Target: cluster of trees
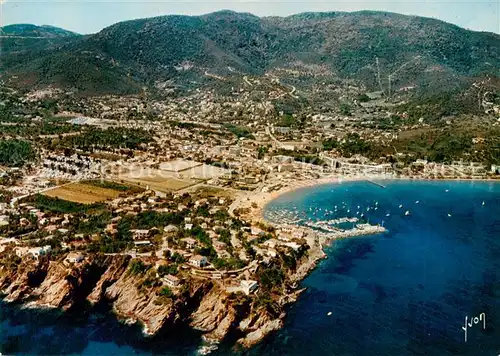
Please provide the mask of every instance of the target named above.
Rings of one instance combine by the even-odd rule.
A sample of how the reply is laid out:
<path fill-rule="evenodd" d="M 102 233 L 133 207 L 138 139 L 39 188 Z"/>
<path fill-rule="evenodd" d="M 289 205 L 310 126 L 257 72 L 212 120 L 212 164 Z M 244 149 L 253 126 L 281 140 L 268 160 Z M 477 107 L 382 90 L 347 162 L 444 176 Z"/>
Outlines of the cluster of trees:
<path fill-rule="evenodd" d="M 178 274 L 178 265 L 174 263 L 166 266 L 164 265 L 160 266 L 157 271 L 160 277 L 162 277 L 169 274 L 171 275 L 175 275 Z"/>
<path fill-rule="evenodd" d="M 148 143 L 152 141 L 152 135 L 147 131 L 140 129 L 116 128 L 102 130 L 93 128 L 77 136 L 65 137 L 60 143 L 67 147 L 78 147 L 85 150 L 90 150 L 93 148 L 105 149 L 109 147 L 114 148 L 118 148 L 137 149 L 142 144 Z"/>
<path fill-rule="evenodd" d="M 166 286 L 162 288 L 159 293 L 160 296 L 168 298 L 172 298 L 174 295 L 172 291 Z"/>
<path fill-rule="evenodd" d="M 221 270 L 237 270 L 242 268 L 246 266 L 245 262 L 235 257 L 230 257 L 226 259 L 216 258 L 211 261 L 216 269 Z"/>
<path fill-rule="evenodd" d="M 0 188 L 0 203 L 6 203 L 10 202 L 13 196 L 12 192 L 7 190 L 3 189 Z"/>
<path fill-rule="evenodd" d="M 259 146 L 257 150 L 258 154 L 257 158 L 260 159 L 264 158 L 265 154 L 268 153 L 269 149 L 268 147 L 263 146 Z"/>
<path fill-rule="evenodd" d="M 459 115 L 460 114 L 482 114 L 482 110 L 477 103 L 477 96 L 454 90 L 456 91 L 443 92 L 432 95 L 428 95 L 424 97 L 418 97 L 406 104 L 402 105 L 399 109 L 401 111 L 407 111 L 409 118 L 409 122 L 417 122 L 420 118 L 424 118 L 427 123 L 438 123 L 443 117 Z"/>
<path fill-rule="evenodd" d="M 111 220 L 111 214 L 108 210 L 87 216 L 86 215 L 81 217 L 78 215 L 74 217 L 72 221 L 72 225 L 76 232 L 86 234 L 88 235 L 102 231 Z"/>
<path fill-rule="evenodd" d="M 88 181 L 84 181 L 83 183 L 95 186 L 102 188 L 125 192 L 131 190 L 131 188 L 132 187 L 121 184 L 109 181 L 101 180 L 90 180 Z"/>
<path fill-rule="evenodd" d="M 105 205 L 96 203 L 97 204 L 82 204 L 68 201 L 57 198 L 48 197 L 40 194 L 38 194 L 30 198 L 30 200 L 35 206 L 37 208 L 44 211 L 51 211 L 57 213 L 81 213 L 95 211 L 100 211 L 105 210 Z"/>
<path fill-rule="evenodd" d="M 284 114 L 281 118 L 277 124 L 277 126 L 295 128 L 297 129 L 302 127 L 303 126 L 303 122 L 299 119 L 290 114 Z"/>
<path fill-rule="evenodd" d="M 229 246 L 231 246 L 231 232 L 227 229 L 222 229 L 218 231 L 219 235 L 219 240 Z"/>
<path fill-rule="evenodd" d="M 323 146 L 323 149 L 326 151 L 330 151 L 338 147 L 339 145 L 339 143 L 337 139 L 333 138 L 330 138 L 322 142 Z"/>
<path fill-rule="evenodd" d="M 472 139 L 472 135 L 448 131 L 442 132 L 437 132 L 431 131 L 414 138 L 396 143 L 397 148 L 414 154 L 416 158 L 426 158 L 431 161 L 436 162 L 446 162 L 448 163 L 454 160 L 458 160 L 466 154 L 471 153 L 473 148 Z"/>
<path fill-rule="evenodd" d="M 36 216 L 29 214 L 24 214 L 20 215 L 14 214 L 9 214 L 9 224 L 4 226 L 0 226 L 0 235 L 10 237 L 14 237 L 28 233 L 36 231 L 37 227 L 36 223 L 37 219 Z M 29 225 L 24 226 L 20 224 L 20 218 L 24 218 L 29 221 Z"/>
<path fill-rule="evenodd" d="M 365 156 L 372 158 L 377 158 L 380 150 L 376 148 L 373 144 L 363 139 L 356 133 L 348 133 L 343 143 L 340 142 L 333 138 L 328 139 L 323 142 L 323 148 L 328 151 L 335 149 L 339 150 L 342 155 L 346 157 L 350 157 L 357 154 Z"/>
<path fill-rule="evenodd" d="M 98 252 L 105 253 L 117 253 L 133 247 L 133 244 L 131 238 L 123 237 L 118 235 L 114 239 L 106 235 L 102 235 L 99 241 L 92 241 L 88 246 L 88 251 L 94 253 Z"/>
<path fill-rule="evenodd" d="M 260 267 L 257 272 L 257 276 L 259 280 L 261 288 L 266 291 L 272 292 L 274 290 L 279 290 L 285 280 L 285 273 L 284 269 L 280 266 L 276 264 L 266 267 Z"/>
<path fill-rule="evenodd" d="M 81 127 L 75 125 L 65 124 L 58 124 L 48 123 L 44 122 L 44 123 L 34 125 L 30 124 L 24 124 L 4 126 L 3 125 L 1 135 L 19 136 L 35 138 L 41 135 L 59 135 L 67 133 L 80 131 Z"/>
<path fill-rule="evenodd" d="M 139 213 L 134 217 L 129 217 L 131 225 L 138 229 L 149 229 L 155 227 L 159 228 L 170 224 L 179 225 L 183 220 L 183 215 L 179 213 L 165 213 L 149 210 L 151 211 L 143 211 Z"/>
<path fill-rule="evenodd" d="M 316 154 L 311 154 L 307 153 L 304 151 L 289 151 L 281 149 L 279 150 L 278 150 L 276 154 L 279 155 L 284 155 L 288 156 L 293 157 L 295 161 L 300 162 L 308 163 L 321 166 L 325 166 L 327 164 Z"/>
<path fill-rule="evenodd" d="M 19 140 L 0 140 L 0 164 L 2 165 L 18 167 L 23 166 L 27 162 L 33 160 L 35 157 L 35 152 L 32 147 L 30 143 L 25 141 Z"/>
<path fill-rule="evenodd" d="M 343 155 L 349 157 L 358 154 L 363 155 L 367 155 L 372 149 L 371 144 L 361 138 L 360 138 L 359 134 L 355 133 L 348 133 L 345 139 L 345 141 L 340 147 L 341 151 Z"/>
<path fill-rule="evenodd" d="M 225 124 L 224 127 L 232 133 L 239 138 L 243 137 L 246 138 L 253 139 L 254 137 L 251 131 L 247 128 L 243 126 L 238 126 L 231 124 Z"/>
<path fill-rule="evenodd" d="M 142 261 L 138 259 L 135 259 L 131 261 L 129 265 L 129 272 L 134 275 L 144 274 L 145 272 L 151 268 L 151 266 L 149 265 L 147 265 Z"/>

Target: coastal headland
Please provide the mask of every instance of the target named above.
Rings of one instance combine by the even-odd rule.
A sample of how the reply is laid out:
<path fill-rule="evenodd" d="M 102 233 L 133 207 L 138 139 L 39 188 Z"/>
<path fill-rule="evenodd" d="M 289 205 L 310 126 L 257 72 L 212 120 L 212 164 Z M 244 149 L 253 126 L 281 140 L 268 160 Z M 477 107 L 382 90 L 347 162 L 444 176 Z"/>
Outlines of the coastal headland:
<path fill-rule="evenodd" d="M 114 313 L 127 323 L 141 323 L 145 336 L 154 336 L 162 329 L 171 328 L 180 323 L 186 323 L 203 333 L 203 339 L 208 343 L 219 343 L 235 329 L 240 334 L 237 343 L 247 348 L 257 343 L 270 333 L 282 327 L 286 314 L 285 307 L 296 300 L 302 291 L 299 283 L 316 265 L 319 260 L 326 257 L 323 248 L 331 239 L 385 232 L 384 228 L 359 224 L 360 228 L 334 232 L 323 232 L 303 226 L 281 225 L 262 219 L 265 205 L 280 195 L 291 190 L 319 184 L 342 182 L 338 177 L 315 180 L 297 181 L 277 191 L 240 195 L 228 208 L 228 214 L 252 226 L 272 232 L 266 235 L 261 232 L 258 236 L 266 236 L 262 244 L 253 243 L 252 248 L 257 257 L 247 267 L 233 272 L 191 268 L 188 263 L 179 266 L 182 285 L 169 288 L 171 292 L 153 292 L 164 279 L 158 279 L 159 263 L 158 254 L 120 253 L 98 253 L 82 255 L 82 261 L 69 261 L 76 253 L 63 254 L 56 258 L 41 255 L 37 258 L 17 258 L 24 251 L 14 243 L 5 245 L 3 253 L 9 252 L 0 271 L 0 288 L 5 301 L 19 303 L 32 308 L 59 308 L 63 310 L 102 303 L 110 304 Z M 259 288 L 266 289 L 265 293 L 252 291 L 244 293 L 237 281 L 251 279 L 258 280 Z M 279 273 L 276 262 L 282 257 L 293 264 Z M 271 279 L 265 287 L 266 278 Z M 264 297 L 269 298 L 266 302 L 261 301 Z"/>

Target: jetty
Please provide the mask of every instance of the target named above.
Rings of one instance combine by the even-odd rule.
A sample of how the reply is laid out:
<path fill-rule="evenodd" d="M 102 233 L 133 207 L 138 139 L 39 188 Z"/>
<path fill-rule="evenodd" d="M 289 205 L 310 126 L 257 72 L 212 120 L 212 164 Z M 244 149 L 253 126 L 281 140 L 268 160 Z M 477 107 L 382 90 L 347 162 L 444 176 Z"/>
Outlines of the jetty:
<path fill-rule="evenodd" d="M 367 179 L 366 181 L 370 183 L 380 187 L 382 188 L 386 188 L 386 186 L 380 183 Z"/>

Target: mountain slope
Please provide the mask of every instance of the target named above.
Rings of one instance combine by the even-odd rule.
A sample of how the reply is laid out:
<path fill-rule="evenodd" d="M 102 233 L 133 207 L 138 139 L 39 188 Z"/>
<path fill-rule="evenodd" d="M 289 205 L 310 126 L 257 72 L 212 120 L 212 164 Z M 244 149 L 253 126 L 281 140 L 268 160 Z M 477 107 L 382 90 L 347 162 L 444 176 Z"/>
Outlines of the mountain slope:
<path fill-rule="evenodd" d="M 64 44 L 80 36 L 79 34 L 59 28 L 45 25 L 43 26 L 39 26 L 28 24 L 17 24 L 0 27 L 0 47 L 2 55 L 22 53 L 28 51 L 34 52 L 46 49 L 56 48 L 56 47 Z"/>
<path fill-rule="evenodd" d="M 56 38 L 77 36 L 78 34 L 67 30 L 52 26 L 45 25 L 41 26 L 34 25 L 30 24 L 14 24 L 0 27 L 0 36 L 32 37 L 45 38 Z"/>
<path fill-rule="evenodd" d="M 415 84 L 421 87 L 442 87 L 444 91 L 485 73 L 497 76 L 500 65 L 500 36 L 490 33 L 473 32 L 433 19 L 378 12 L 332 13 L 306 13 L 283 18 L 275 17 L 261 18 L 248 14 L 222 11 L 202 16 L 169 16 L 122 22 L 109 27 L 94 35 L 77 37 L 59 48 L 53 48 L 42 55 L 27 52 L 14 58 L 7 56 L 2 63 L 2 69 L 6 71 L 4 78 L 14 75 L 24 84 L 36 85 L 53 84 L 95 93 L 133 91 L 161 80 L 172 79 L 179 81 L 190 79 L 202 80 L 206 71 L 220 75 L 228 75 L 234 72 L 259 75 L 276 68 L 321 66 L 335 76 L 359 79 L 371 89 L 377 89 L 377 57 L 382 79 L 386 82 L 391 74 L 391 85 Z"/>

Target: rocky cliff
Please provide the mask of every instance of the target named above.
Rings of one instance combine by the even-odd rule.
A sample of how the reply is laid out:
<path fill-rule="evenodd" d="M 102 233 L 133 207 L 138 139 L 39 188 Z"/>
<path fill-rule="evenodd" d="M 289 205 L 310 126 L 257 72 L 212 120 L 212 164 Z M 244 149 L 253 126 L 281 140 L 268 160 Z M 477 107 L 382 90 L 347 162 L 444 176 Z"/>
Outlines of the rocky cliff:
<path fill-rule="evenodd" d="M 77 308 L 84 303 L 92 304 L 109 303 L 118 317 L 128 322 L 140 322 L 146 335 L 155 335 L 161 328 L 172 326 L 178 323 L 185 323 L 202 332 L 205 340 L 212 342 L 220 342 L 230 333 L 235 332 L 238 336 L 238 342 L 247 347 L 256 343 L 269 333 L 281 327 L 284 313 L 270 313 L 256 302 L 255 297 L 228 293 L 221 283 L 209 280 L 195 279 L 186 280 L 182 287 L 176 289 L 174 296 L 167 297 L 158 293 L 159 285 L 149 285 L 148 280 L 154 272 L 143 274 L 132 274 L 129 267 L 131 258 L 127 256 L 97 256 L 90 256 L 82 263 L 75 265 L 61 261 L 37 260 L 26 259 L 16 266 L 0 266 L 0 292 L 6 301 L 28 303 L 34 306 L 60 308 L 64 310 L 71 308 Z M 279 304 L 285 305 L 287 301 Z"/>

